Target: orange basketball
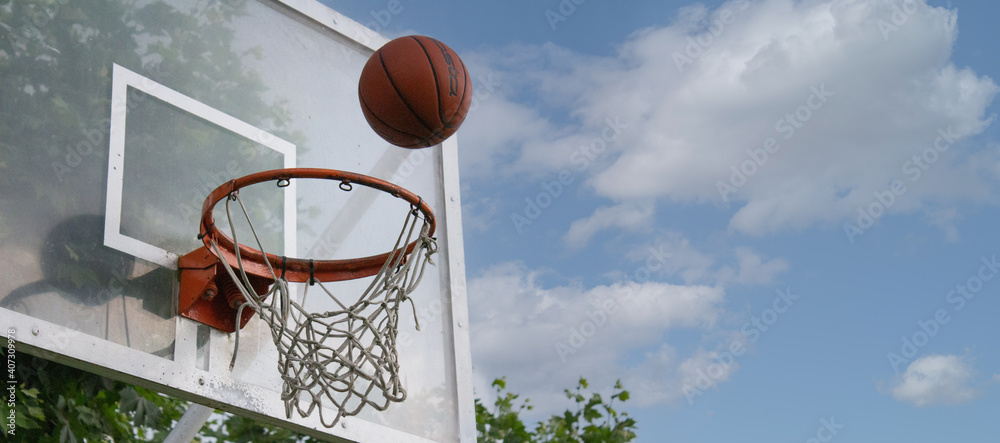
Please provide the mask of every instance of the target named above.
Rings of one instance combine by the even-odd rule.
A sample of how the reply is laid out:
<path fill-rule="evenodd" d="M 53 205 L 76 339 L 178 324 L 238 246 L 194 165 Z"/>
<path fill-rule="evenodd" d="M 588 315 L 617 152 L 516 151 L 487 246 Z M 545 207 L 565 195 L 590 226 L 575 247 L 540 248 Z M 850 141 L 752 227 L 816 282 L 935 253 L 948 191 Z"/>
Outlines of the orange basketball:
<path fill-rule="evenodd" d="M 472 100 L 472 87 L 468 72 L 463 62 L 453 50 L 436 39 L 423 36 L 406 36 L 389 41 L 370 57 L 363 69 L 359 83 L 359 96 L 363 112 L 372 129 L 389 143 L 406 148 L 421 148 L 438 144 L 455 133 L 467 115 Z"/>

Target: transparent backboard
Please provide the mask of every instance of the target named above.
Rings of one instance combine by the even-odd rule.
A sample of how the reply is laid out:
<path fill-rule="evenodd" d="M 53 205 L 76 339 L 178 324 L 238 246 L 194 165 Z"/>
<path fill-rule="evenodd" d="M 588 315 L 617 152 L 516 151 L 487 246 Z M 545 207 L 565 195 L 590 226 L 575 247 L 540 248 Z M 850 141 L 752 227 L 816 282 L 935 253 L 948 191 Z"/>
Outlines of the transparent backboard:
<path fill-rule="evenodd" d="M 314 1 L 162 1 L 82 0 L 70 2 L 11 2 L 0 8 L 0 263 L 0 327 L 16 329 L 16 337 L 30 353 L 321 437 L 358 441 L 474 441 L 475 431 L 455 139 L 420 151 L 394 147 L 379 138 L 366 124 L 357 99 L 358 77 L 367 58 L 386 39 Z M 178 257 L 201 246 L 196 237 L 202 203 L 209 191 L 231 179 L 258 171 L 291 167 L 329 168 L 361 173 L 393 182 L 421 196 L 437 215 L 439 252 L 412 297 L 421 330 L 417 331 L 408 306 L 400 314 L 399 358 L 407 399 L 383 412 L 368 410 L 327 430 L 315 416 L 286 418 L 274 345 L 264 323 L 254 318 L 241 332 L 235 368 L 229 369 L 234 337 L 177 315 Z M 330 182 L 303 179 L 286 188 L 262 184 L 240 191 L 267 251 L 290 256 L 323 259 L 361 257 L 389 251 L 401 228 L 408 206 L 389 195 L 356 187 L 346 193 Z M 338 297 L 360 296 L 368 280 L 331 285 Z M 220 204 L 214 217 L 226 226 L 225 208 Z M 322 310 L 324 301 L 317 296 L 310 309 Z M 246 223 L 235 221 L 239 233 L 248 233 Z"/>

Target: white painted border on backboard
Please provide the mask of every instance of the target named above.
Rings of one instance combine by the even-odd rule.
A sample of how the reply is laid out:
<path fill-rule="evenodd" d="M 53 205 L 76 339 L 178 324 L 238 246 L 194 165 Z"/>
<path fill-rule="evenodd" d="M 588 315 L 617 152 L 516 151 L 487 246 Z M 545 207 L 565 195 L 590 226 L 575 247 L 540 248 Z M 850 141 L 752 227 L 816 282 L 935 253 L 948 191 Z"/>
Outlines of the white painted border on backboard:
<path fill-rule="evenodd" d="M 296 145 L 255 127 L 117 64 L 113 64 L 111 112 L 108 176 L 106 203 L 104 245 L 176 271 L 178 255 L 159 247 L 120 233 L 121 224 L 125 155 L 125 140 L 128 104 L 128 87 L 133 88 L 163 101 L 217 126 L 282 154 L 284 168 L 296 167 Z M 296 256 L 297 237 L 296 233 L 297 221 L 295 180 L 284 189 L 284 256 Z M 192 225 L 192 232 L 197 231 L 197 225 Z"/>
<path fill-rule="evenodd" d="M 348 38 L 354 42 L 375 51 L 389 41 L 386 37 L 335 11 L 315 0 L 274 0 L 304 15 L 316 22 Z"/>
<path fill-rule="evenodd" d="M 441 235 L 447 240 L 449 259 L 449 275 L 448 288 L 450 292 L 452 312 L 452 328 L 457 389 L 457 402 L 459 433 L 462 442 L 475 442 L 477 438 L 473 385 L 474 386 L 467 300 L 467 292 L 459 176 L 458 144 L 456 135 L 442 142 L 441 149 L 443 189 L 445 229 Z"/>

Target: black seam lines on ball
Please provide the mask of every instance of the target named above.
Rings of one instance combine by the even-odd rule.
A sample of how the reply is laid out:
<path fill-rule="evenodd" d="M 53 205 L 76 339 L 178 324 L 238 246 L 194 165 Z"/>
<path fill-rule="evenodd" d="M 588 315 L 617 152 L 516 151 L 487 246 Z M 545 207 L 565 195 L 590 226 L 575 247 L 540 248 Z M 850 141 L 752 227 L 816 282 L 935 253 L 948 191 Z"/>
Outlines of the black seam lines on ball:
<path fill-rule="evenodd" d="M 386 66 L 381 50 L 378 51 L 379 59 L 386 75 L 394 89 L 400 99 L 411 113 L 423 127 L 430 132 L 434 132 L 432 128 L 427 124 L 408 102 L 393 79 Z"/>
<path fill-rule="evenodd" d="M 362 106 L 368 110 L 369 114 L 373 116 L 377 121 L 387 128 L 391 129 L 399 133 L 418 139 L 423 139 L 423 137 L 418 135 L 403 131 L 391 125 L 380 117 L 371 107 L 367 102 L 363 96 L 360 97 Z M 373 128 L 382 135 L 379 129 Z"/>
<path fill-rule="evenodd" d="M 446 122 L 442 121 L 445 125 L 446 128 L 452 128 L 452 124 L 457 116 L 461 112 L 463 107 L 462 105 L 465 101 L 466 96 L 469 91 L 471 83 L 467 69 L 463 61 L 456 55 L 456 59 L 458 59 L 462 66 L 465 78 L 465 84 L 464 84 L 462 97 L 458 107 L 455 112 L 450 119 Z"/>
<path fill-rule="evenodd" d="M 445 125 L 445 121 L 443 113 L 443 105 L 441 97 L 441 90 L 436 70 L 435 65 L 427 49 L 420 40 L 413 36 L 410 37 L 420 46 L 424 53 L 432 72 L 435 87 L 439 120 L 441 121 L 442 125 Z M 439 135 L 440 131 L 437 132 L 435 136 Z"/>

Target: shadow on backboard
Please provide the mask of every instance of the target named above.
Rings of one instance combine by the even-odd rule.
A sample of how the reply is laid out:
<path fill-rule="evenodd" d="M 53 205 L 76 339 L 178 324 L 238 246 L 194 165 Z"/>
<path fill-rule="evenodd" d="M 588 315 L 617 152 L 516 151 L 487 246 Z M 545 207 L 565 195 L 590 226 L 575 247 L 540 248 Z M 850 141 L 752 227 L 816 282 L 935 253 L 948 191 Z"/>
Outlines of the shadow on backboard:
<path fill-rule="evenodd" d="M 43 278 L 16 288 L 0 300 L 1 307 L 72 326 L 77 323 L 75 315 L 60 315 L 56 309 L 47 313 L 30 311 L 48 310 L 53 305 L 45 298 L 54 294 L 75 308 L 73 314 L 89 312 L 78 329 L 90 333 L 101 330 L 96 323 L 102 320 L 93 313 L 103 307 L 105 311 L 104 338 L 110 338 L 112 303 L 121 310 L 119 328 L 124 334 L 124 344 L 132 347 L 132 339 L 128 334 L 128 311 L 133 311 L 134 321 L 141 321 L 136 311 L 142 311 L 144 316 L 151 314 L 162 319 L 171 319 L 175 316 L 176 304 L 174 296 L 164 297 L 164 289 L 175 286 L 176 274 L 172 270 L 159 267 L 136 277 L 137 262 L 134 257 L 103 245 L 104 217 L 96 215 L 77 215 L 64 220 L 47 233 L 38 255 Z M 143 349 L 156 355 L 170 358 L 173 347 L 172 343 L 167 347 L 153 350 Z M 38 299 L 41 303 L 32 303 L 33 299 Z"/>

